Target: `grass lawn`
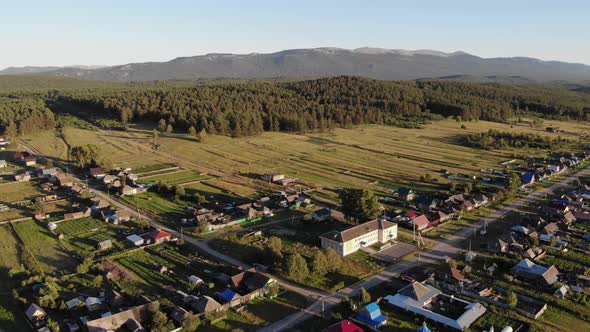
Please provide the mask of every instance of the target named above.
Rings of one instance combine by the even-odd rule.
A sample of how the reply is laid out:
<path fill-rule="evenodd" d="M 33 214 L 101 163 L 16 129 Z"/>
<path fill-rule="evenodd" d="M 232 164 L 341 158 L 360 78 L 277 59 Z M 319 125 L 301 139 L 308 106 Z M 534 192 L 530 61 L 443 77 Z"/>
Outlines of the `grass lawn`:
<path fill-rule="evenodd" d="M 72 258 L 70 253 L 63 248 L 54 234 L 53 234 L 44 226 L 38 222 L 33 220 L 14 223 L 13 225 L 17 233 L 24 243 L 26 247 L 31 253 L 44 271 L 50 274 L 56 272 L 64 274 L 70 272 L 78 263 Z"/>

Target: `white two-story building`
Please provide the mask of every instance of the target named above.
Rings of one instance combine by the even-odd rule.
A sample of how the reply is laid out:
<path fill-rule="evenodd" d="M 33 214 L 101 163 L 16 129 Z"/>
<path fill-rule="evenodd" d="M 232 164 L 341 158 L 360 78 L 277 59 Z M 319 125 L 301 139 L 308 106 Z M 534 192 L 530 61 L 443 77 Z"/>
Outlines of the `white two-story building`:
<path fill-rule="evenodd" d="M 397 238 L 397 224 L 381 219 L 376 219 L 347 229 L 342 231 L 331 231 L 320 236 L 322 248 L 333 248 L 340 256 L 345 256 L 359 250 L 360 248 L 369 246 L 376 243 L 384 243 Z"/>

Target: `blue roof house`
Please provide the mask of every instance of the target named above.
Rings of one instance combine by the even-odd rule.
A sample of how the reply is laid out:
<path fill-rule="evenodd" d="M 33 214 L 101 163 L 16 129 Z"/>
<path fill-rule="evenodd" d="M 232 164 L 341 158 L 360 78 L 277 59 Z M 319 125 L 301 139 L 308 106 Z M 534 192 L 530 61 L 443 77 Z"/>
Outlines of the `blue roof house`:
<path fill-rule="evenodd" d="M 215 294 L 221 299 L 225 302 L 228 303 L 232 302 L 236 300 L 239 300 L 240 297 L 241 296 L 229 288 L 228 288 L 221 292 L 216 292 Z"/>
<path fill-rule="evenodd" d="M 385 325 L 387 321 L 387 319 L 381 312 L 380 308 L 376 302 L 373 302 L 366 305 L 360 312 L 356 318 L 360 321 L 371 327 L 376 328 Z"/>
<path fill-rule="evenodd" d="M 529 185 L 535 182 L 535 178 L 534 173 L 528 172 L 526 173 L 524 173 L 521 178 L 523 185 Z"/>

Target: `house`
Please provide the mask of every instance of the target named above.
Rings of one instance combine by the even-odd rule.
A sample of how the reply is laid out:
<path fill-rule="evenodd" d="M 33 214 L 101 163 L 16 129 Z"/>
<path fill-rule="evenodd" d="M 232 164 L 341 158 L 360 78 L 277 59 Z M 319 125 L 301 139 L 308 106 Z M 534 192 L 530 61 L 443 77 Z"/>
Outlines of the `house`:
<path fill-rule="evenodd" d="M 404 187 L 400 187 L 398 190 L 398 197 L 400 200 L 408 202 L 414 200 L 415 196 L 415 195 L 414 191 L 410 188 Z"/>
<path fill-rule="evenodd" d="M 52 177 L 52 182 L 57 183 L 59 186 L 64 187 L 72 187 L 74 183 L 73 184 L 73 179 L 68 175 L 60 173 L 56 174 Z"/>
<path fill-rule="evenodd" d="M 24 158 L 31 156 L 29 155 L 31 154 L 25 151 L 17 151 L 19 152 L 15 152 L 13 157 L 15 161 L 24 161 Z"/>
<path fill-rule="evenodd" d="M 330 219 L 331 215 L 331 209 L 329 208 L 322 208 L 311 213 L 311 216 L 314 221 L 320 222 L 325 221 Z"/>
<path fill-rule="evenodd" d="M 76 212 L 68 213 L 64 214 L 64 220 L 76 219 L 85 217 L 84 212 L 78 211 L 80 212 Z"/>
<path fill-rule="evenodd" d="M 149 233 L 148 234 L 148 240 L 146 240 L 150 243 L 156 243 L 154 244 L 165 242 L 170 240 L 171 238 L 171 234 L 165 231 L 157 229 Z"/>
<path fill-rule="evenodd" d="M 129 236 L 127 236 L 126 239 L 128 242 L 136 246 L 142 246 L 144 243 L 144 239 L 141 237 L 135 234 Z"/>
<path fill-rule="evenodd" d="M 541 282 L 545 285 L 551 285 L 555 283 L 558 279 L 559 272 L 554 265 L 553 265 L 548 268 L 538 265 L 534 263 L 529 259 L 525 258 L 512 268 L 512 272 L 515 276 L 532 281 L 537 282 Z"/>
<path fill-rule="evenodd" d="M 484 206 L 488 204 L 490 200 L 489 199 L 487 196 L 482 194 L 478 194 L 473 200 L 476 208 L 479 207 Z"/>
<path fill-rule="evenodd" d="M 111 240 L 106 240 L 99 242 L 97 245 L 97 249 L 100 250 L 105 250 L 110 248 L 114 245 L 113 244 Z"/>
<path fill-rule="evenodd" d="M 574 214 L 576 221 L 590 221 L 590 212 L 581 210 L 580 211 L 576 211 Z"/>
<path fill-rule="evenodd" d="M 376 302 L 373 302 L 366 305 L 359 313 L 356 317 L 358 320 L 375 329 L 384 325 L 387 323 L 387 319 L 381 312 L 380 308 Z"/>
<path fill-rule="evenodd" d="M 106 173 L 104 169 L 100 167 L 91 167 L 89 170 L 90 175 L 96 179 L 98 180 L 102 180 L 106 175 Z"/>
<path fill-rule="evenodd" d="M 265 174 L 261 176 L 261 179 L 268 182 L 276 182 L 285 179 L 285 175 L 284 174 L 276 173 L 272 173 L 268 174 Z"/>
<path fill-rule="evenodd" d="M 429 285 L 425 285 L 416 281 L 400 289 L 396 295 L 389 295 L 384 298 L 386 302 L 405 311 L 409 311 L 425 318 L 442 324 L 460 331 L 465 331 L 473 323 L 486 312 L 486 308 L 479 303 L 472 303 L 450 295 L 444 294 L 439 290 Z"/>
<path fill-rule="evenodd" d="M 97 297 L 87 297 L 84 303 L 88 311 L 94 311 L 101 310 L 105 308 L 105 305 L 102 299 Z"/>
<path fill-rule="evenodd" d="M 25 166 L 32 166 L 37 164 L 37 158 L 34 156 L 30 156 L 23 158 L 23 162 Z"/>
<path fill-rule="evenodd" d="M 462 209 L 463 209 L 469 212 L 470 211 L 472 211 L 475 207 L 474 202 L 470 200 L 465 200 L 461 205 Z"/>
<path fill-rule="evenodd" d="M 521 177 L 522 185 L 525 186 L 533 184 L 535 182 L 535 178 L 534 173 L 530 172 L 525 172 Z"/>
<path fill-rule="evenodd" d="M 216 292 L 215 295 L 224 303 L 228 303 L 231 307 L 239 305 L 241 302 L 241 296 L 233 290 L 229 288 L 227 288 L 222 292 Z"/>
<path fill-rule="evenodd" d="M 49 222 L 47 225 L 47 226 L 49 230 L 53 230 L 57 229 L 57 224 L 53 223 L 54 222 Z"/>
<path fill-rule="evenodd" d="M 4 160 L 0 160 L 0 168 L 4 168 L 8 166 L 6 161 Z"/>
<path fill-rule="evenodd" d="M 430 226 L 430 222 L 427 217 L 426 215 L 422 214 L 422 215 L 414 217 L 409 221 L 409 225 L 413 228 L 415 227 L 416 231 L 421 231 L 429 227 Z"/>
<path fill-rule="evenodd" d="M 558 173 L 562 171 L 563 171 L 563 167 L 559 165 L 549 165 L 548 167 L 547 165 L 547 170 L 548 170 L 554 173 Z"/>
<path fill-rule="evenodd" d="M 194 275 L 192 275 L 188 277 L 188 280 L 189 284 L 196 285 L 198 285 L 204 283 L 204 281 L 200 278 Z"/>
<path fill-rule="evenodd" d="M 18 174 L 14 176 L 14 180 L 18 182 L 27 182 L 31 180 L 31 178 L 30 174 L 26 173 L 21 173 L 23 174 Z"/>
<path fill-rule="evenodd" d="M 369 246 L 375 243 L 384 243 L 397 238 L 397 224 L 379 218 L 347 229 L 343 231 L 331 231 L 320 236 L 321 244 L 322 248 L 333 248 L 340 256 L 345 256 L 358 250 L 363 247 Z"/>
<path fill-rule="evenodd" d="M 220 312 L 223 308 L 221 304 L 209 296 L 201 296 L 195 301 L 191 302 L 191 307 L 199 313 L 204 314 L 209 314 L 216 313 Z"/>
<path fill-rule="evenodd" d="M 552 222 L 544 226 L 542 230 L 542 233 L 550 235 L 554 235 L 558 230 L 559 232 L 559 228 L 557 224 L 557 223 Z"/>
<path fill-rule="evenodd" d="M 47 323 L 47 315 L 45 311 L 40 307 L 37 305 L 33 303 L 28 308 L 25 312 L 26 317 L 27 317 L 34 329 L 38 329 L 46 325 Z"/>
<path fill-rule="evenodd" d="M 565 298 L 570 288 L 570 287 L 566 285 L 561 285 L 554 293 L 554 295 L 559 298 Z"/>
<path fill-rule="evenodd" d="M 38 171 L 38 175 L 41 177 L 46 178 L 50 178 L 55 176 L 59 173 L 58 172 L 57 168 L 47 168 L 45 169 L 41 169 Z"/>
<path fill-rule="evenodd" d="M 417 203 L 419 208 L 424 211 L 430 211 L 436 208 L 438 203 L 439 202 L 435 199 L 430 197 L 422 196 L 417 199 Z"/>
<path fill-rule="evenodd" d="M 182 326 L 183 323 L 185 319 L 189 314 L 189 312 L 183 308 L 181 307 L 176 307 L 172 313 L 171 312 L 170 318 L 180 326 Z"/>
<path fill-rule="evenodd" d="M 352 322 L 348 320 L 343 320 L 339 322 L 332 325 L 327 328 L 325 332 L 364 332 L 363 329 L 356 325 Z"/>
<path fill-rule="evenodd" d="M 100 332 L 124 330 L 124 331 L 141 332 L 145 331 L 141 325 L 141 323 L 146 321 L 149 317 L 148 308 L 149 304 L 144 304 L 146 305 L 137 306 L 127 310 L 123 311 L 104 317 L 86 322 L 86 325 L 88 332 Z"/>
<path fill-rule="evenodd" d="M 139 192 L 139 188 L 132 186 L 128 185 L 124 185 L 120 190 L 121 191 L 121 195 L 133 195 L 138 193 Z"/>
<path fill-rule="evenodd" d="M 83 297 L 79 296 L 77 297 L 72 299 L 65 302 L 66 307 L 70 310 L 73 309 L 80 307 L 84 302 L 84 301 Z"/>

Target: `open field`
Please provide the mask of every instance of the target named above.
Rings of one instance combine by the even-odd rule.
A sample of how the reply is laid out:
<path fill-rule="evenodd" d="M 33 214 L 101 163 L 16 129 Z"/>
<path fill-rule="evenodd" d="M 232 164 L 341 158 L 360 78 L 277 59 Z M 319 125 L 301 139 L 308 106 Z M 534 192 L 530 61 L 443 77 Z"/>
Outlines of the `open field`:
<path fill-rule="evenodd" d="M 0 202 L 4 203 L 8 203 L 20 201 L 25 200 L 31 200 L 44 194 L 37 186 L 37 183 L 33 181 L 30 182 L 21 182 L 4 185 L 0 186 Z"/>
<path fill-rule="evenodd" d="M 103 227 L 83 233 L 79 233 L 73 236 L 65 238 L 65 241 L 70 250 L 74 251 L 84 256 L 97 252 L 97 244 L 102 241 L 107 240 L 111 240 L 113 244 L 113 248 L 105 251 L 106 254 L 121 250 L 127 247 L 125 241 L 125 237 L 133 233 L 134 228 L 127 225 L 117 225 L 109 224 L 105 227 Z"/>
<path fill-rule="evenodd" d="M 159 182 L 165 183 L 171 185 L 177 185 L 192 182 L 200 181 L 210 179 L 211 177 L 207 175 L 202 175 L 194 171 L 190 170 L 180 170 L 172 172 L 153 176 L 145 177 L 140 178 L 138 182 L 142 183 L 151 184 Z"/>
<path fill-rule="evenodd" d="M 0 212 L 0 222 L 2 222 L 27 217 L 27 213 L 21 209 L 13 209 L 8 211 Z"/>
<path fill-rule="evenodd" d="M 15 230 L 24 243 L 26 247 L 36 259 L 42 269 L 47 273 L 59 272 L 66 273 L 75 267 L 77 263 L 71 256 L 60 244 L 55 235 L 51 233 L 48 229 L 36 221 L 31 220 L 29 221 L 18 222 L 13 224 Z"/>
<path fill-rule="evenodd" d="M 222 172 L 225 176 L 207 181 L 213 186 L 241 195 L 252 196 L 257 189 L 257 175 L 269 172 L 281 172 L 315 186 L 334 187 L 354 186 L 367 188 L 380 192 L 410 184 L 420 191 L 438 190 L 441 184 L 449 181 L 440 175 L 440 169 L 448 169 L 451 173 L 478 174 L 480 169 L 498 167 L 499 163 L 517 156 L 533 154 L 540 156 L 546 154 L 544 150 L 526 149 L 509 149 L 489 151 L 465 147 L 457 143 L 457 138 L 461 135 L 496 129 L 501 131 L 533 133 L 551 137 L 562 137 L 577 141 L 581 134 L 590 133 L 590 125 L 583 123 L 546 120 L 542 128 L 532 127 L 524 123 L 507 124 L 483 121 L 458 123 L 454 120 L 442 120 L 425 125 L 423 129 L 408 129 L 376 125 L 358 126 L 353 129 L 336 129 L 331 132 L 301 135 L 285 133 L 267 132 L 255 137 L 232 138 L 224 136 L 209 135 L 205 143 L 199 143 L 178 134 L 161 136 L 159 140 L 160 147 L 156 152 L 150 148 L 151 128 L 142 124 L 132 126 L 128 131 L 93 131 L 70 128 L 66 130 L 66 139 L 73 145 L 94 143 L 119 166 L 139 167 L 135 171 L 148 172 L 163 169 L 173 163 L 198 173 L 181 172 L 145 178 L 150 183 L 160 180 L 173 184 L 200 180 L 199 173 L 211 170 Z M 555 126 L 561 129 L 560 133 L 545 133 L 545 126 Z M 428 173 L 434 179 L 428 182 L 420 181 L 420 177 Z M 44 143 L 32 140 L 31 143 L 38 147 Z"/>
<path fill-rule="evenodd" d="M 21 264 L 19 250 L 19 244 L 12 228 L 8 225 L 0 226 L 0 270 L 8 270 L 13 268 L 17 268 Z M 0 272 L 0 276 L 3 278 L 8 275 Z M 0 291 L 5 291 L 4 287 L 0 287 Z"/>

